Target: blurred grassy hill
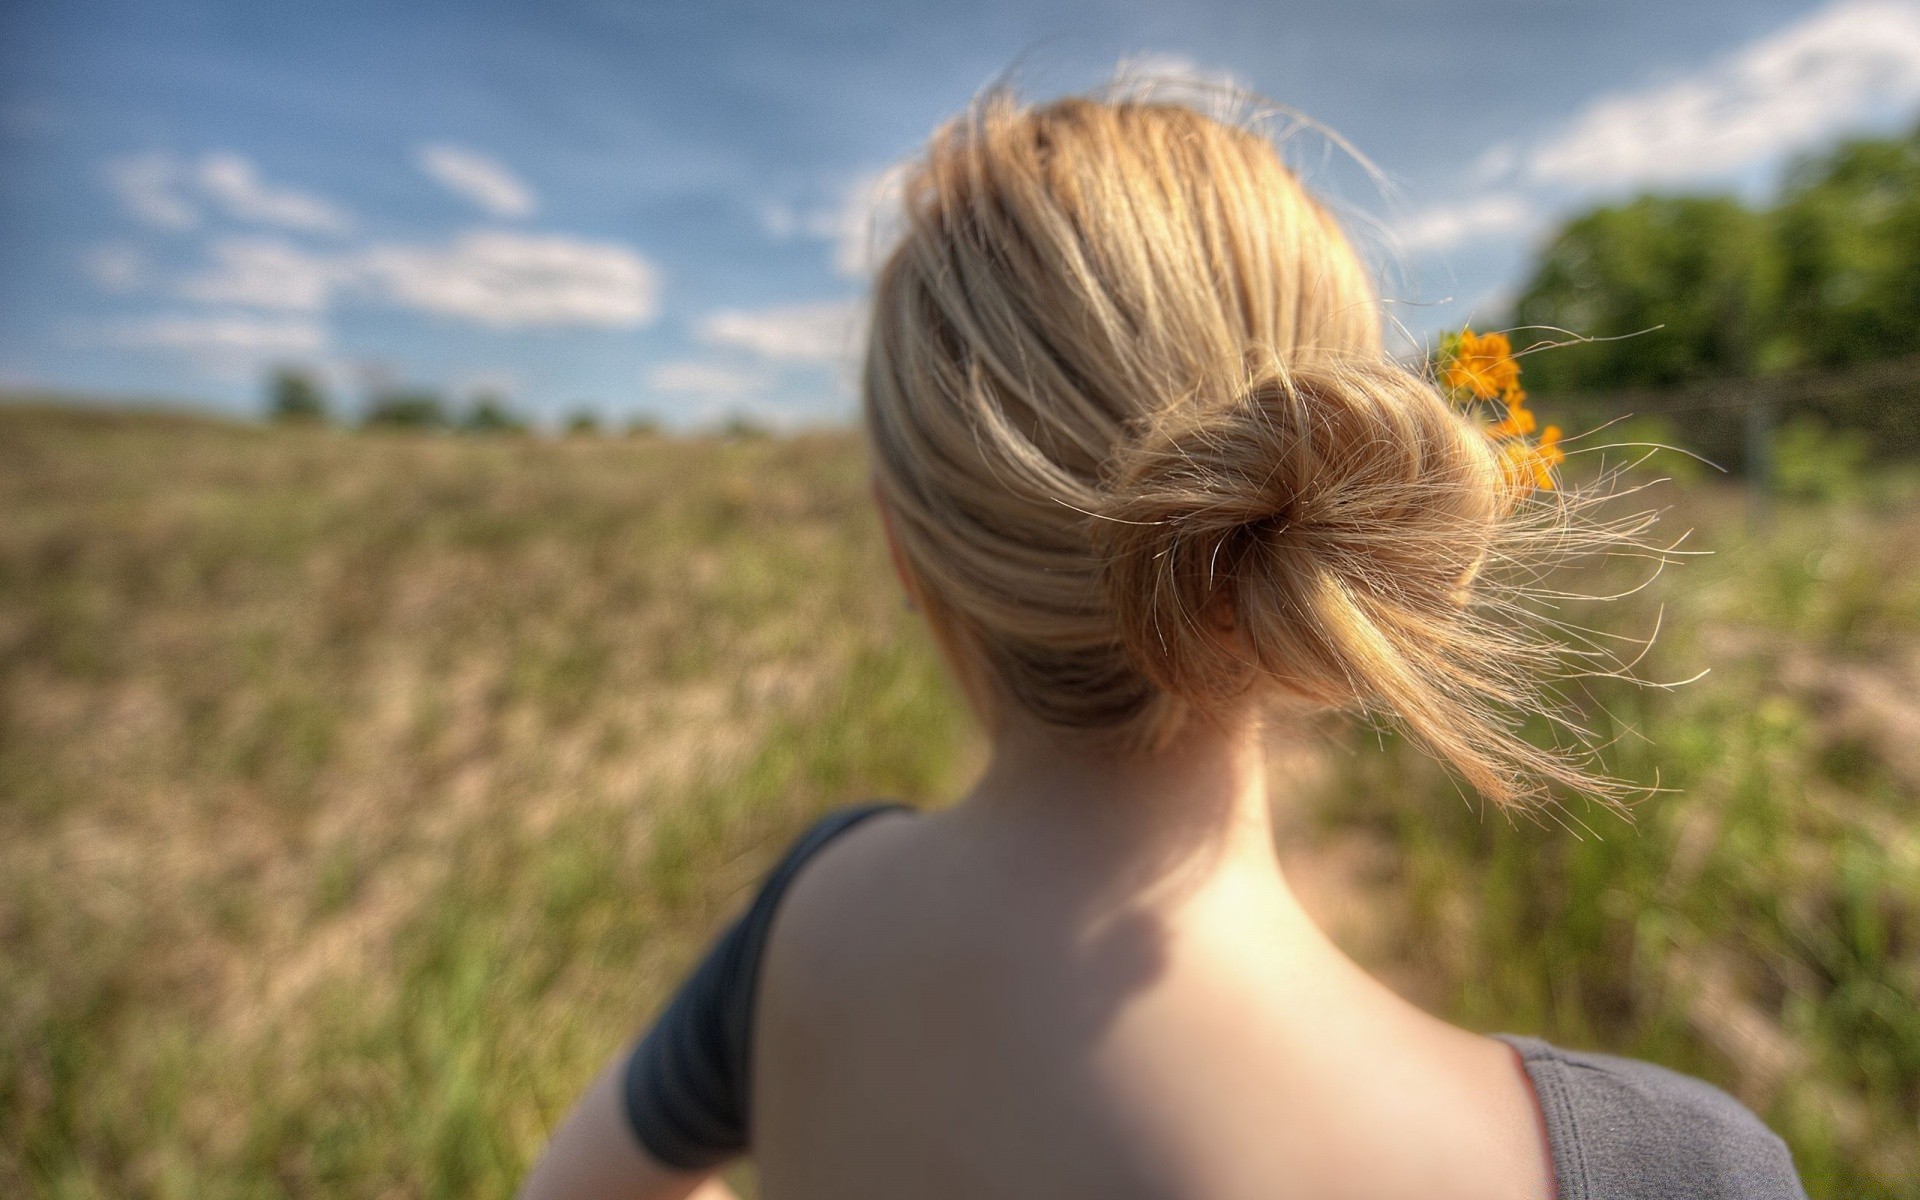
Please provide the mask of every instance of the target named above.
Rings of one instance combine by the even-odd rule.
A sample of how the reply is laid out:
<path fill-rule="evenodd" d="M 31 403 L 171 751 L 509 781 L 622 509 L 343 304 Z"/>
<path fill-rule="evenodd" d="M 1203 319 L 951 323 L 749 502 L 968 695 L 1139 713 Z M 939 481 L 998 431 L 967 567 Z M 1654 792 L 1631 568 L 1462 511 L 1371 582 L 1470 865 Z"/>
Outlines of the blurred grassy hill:
<path fill-rule="evenodd" d="M 789 837 L 819 809 L 880 793 L 937 804 L 961 788 L 982 750 L 889 577 L 856 438 L 540 438 L 251 427 L 191 417 L 0 405 L 0 1194 L 59 1196 L 502 1196 L 586 1078 L 639 1025 Z M 1672 490 L 1669 524 L 1715 552 L 1622 602 L 1567 614 L 1611 634 L 1663 633 L 1640 671 L 1654 680 L 1713 673 L 1671 692 L 1602 682 L 1585 703 L 1618 771 L 1677 790 L 1640 804 L 1632 824 L 1574 806 L 1575 833 L 1480 813 L 1417 755 L 1366 730 L 1286 753 L 1288 861 L 1304 892 L 1360 958 L 1463 1022 L 1660 1059 L 1727 1085 L 1791 1139 L 1812 1195 L 1920 1195 L 1920 538 L 1920 502 L 1892 487 L 1855 486 L 1779 503 L 1757 524 L 1739 493 L 1703 481 Z M 1625 562 L 1580 582 L 1598 591 L 1629 581 Z"/>

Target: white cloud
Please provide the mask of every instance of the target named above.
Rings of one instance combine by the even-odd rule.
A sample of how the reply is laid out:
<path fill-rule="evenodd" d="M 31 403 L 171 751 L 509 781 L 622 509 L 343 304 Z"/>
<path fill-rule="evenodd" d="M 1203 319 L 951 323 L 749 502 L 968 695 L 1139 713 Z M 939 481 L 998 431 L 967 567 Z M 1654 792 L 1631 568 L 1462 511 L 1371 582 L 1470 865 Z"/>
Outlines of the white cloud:
<path fill-rule="evenodd" d="M 450 385 L 449 390 L 456 394 L 467 395 L 491 394 L 497 396 L 511 396 L 523 390 L 525 381 L 517 372 L 504 368 L 494 367 L 472 370 L 457 376 Z"/>
<path fill-rule="evenodd" d="M 152 318 L 122 327 L 116 340 L 122 345 L 162 348 L 195 349 L 210 348 L 294 354 L 318 352 L 326 343 L 325 331 L 317 324 L 298 318 L 265 318 L 241 315 L 183 316 Z"/>
<path fill-rule="evenodd" d="M 1561 132 L 1534 147 L 1526 157 L 1526 171 L 1535 182 L 1586 187 L 1673 185 L 1726 176 L 1769 163 L 1871 117 L 1904 112 L 1920 99 L 1920 5 L 1911 0 L 1845 0 L 1749 45 L 1703 71 L 1658 86 L 1602 97 L 1573 118 Z"/>
<path fill-rule="evenodd" d="M 807 231 L 807 218 L 786 202 L 776 200 L 766 202 L 762 207 L 760 217 L 762 229 L 772 237 L 783 240 L 790 238 Z"/>
<path fill-rule="evenodd" d="M 168 353 L 189 360 L 211 377 L 236 380 L 252 378 L 264 364 L 277 361 L 312 358 L 324 352 L 329 341 L 325 328 L 307 318 L 266 318 L 248 314 L 162 316 L 126 324 L 109 332 L 108 341 L 119 346 Z"/>
<path fill-rule="evenodd" d="M 1521 149 L 1514 141 L 1500 141 L 1488 146 L 1474 161 L 1469 169 L 1468 176 L 1476 185 L 1488 185 L 1511 177 L 1520 163 Z"/>
<path fill-rule="evenodd" d="M 908 167 L 905 163 L 861 174 L 848 181 L 831 203 L 802 210 L 776 200 L 762 208 L 762 227 L 772 236 L 783 239 L 801 235 L 831 243 L 835 271 L 846 278 L 865 278 L 873 275 L 904 231 L 903 186 Z"/>
<path fill-rule="evenodd" d="M 408 309 L 461 319 L 498 329 L 541 327 L 632 327 L 647 324 L 657 315 L 657 285 L 653 266 L 629 247 L 556 236 L 477 230 L 440 245 L 384 244 L 361 250 L 314 252 L 274 237 L 225 237 L 210 243 L 206 267 L 173 282 L 172 291 L 185 300 L 248 309 L 316 313 L 329 309 L 337 299 L 374 299 Z M 121 261 L 132 249 L 114 246 L 100 250 L 85 264 L 101 285 L 117 284 L 144 267 L 144 260 Z"/>
<path fill-rule="evenodd" d="M 372 248 L 358 262 L 364 278 L 395 304 L 500 328 L 579 326 L 628 327 L 647 325 L 658 313 L 656 272 L 649 262 L 624 245 L 585 241 L 563 236 L 476 230 L 443 247 L 393 245 Z"/>
<path fill-rule="evenodd" d="M 1511 237 L 1530 230 L 1541 218 L 1535 206 L 1515 193 L 1499 192 L 1472 198 L 1456 204 L 1436 207 L 1413 214 L 1399 223 L 1394 230 L 1395 242 L 1407 253 L 1433 253 L 1448 250 L 1473 241 L 1497 237 Z"/>
<path fill-rule="evenodd" d="M 186 279 L 179 288 L 184 297 L 205 302 L 257 308 L 316 311 L 326 308 L 336 286 L 352 273 L 349 265 L 310 254 L 282 240 L 263 238 L 227 238 L 213 244 L 209 251 L 214 265 L 206 272 Z"/>
<path fill-rule="evenodd" d="M 634 327 L 650 323 L 658 313 L 658 281 L 652 264 L 628 246 L 561 236 L 478 229 L 437 245 L 395 243 L 317 253 L 275 237 L 225 237 L 209 243 L 206 268 L 173 282 L 174 293 L 191 301 L 247 309 L 319 314 L 342 295 L 376 298 L 403 308 L 452 317 L 499 329 L 538 327 Z M 210 154 L 194 162 L 156 152 L 111 163 L 107 180 L 131 213 L 150 224 L 172 229 L 194 228 L 210 204 L 233 218 L 315 233 L 347 233 L 353 222 L 344 210 L 317 196 L 266 182 L 251 162 L 235 154 Z M 237 352 L 247 337 L 277 339 L 276 345 L 299 349 L 317 335 L 318 326 L 258 317 L 165 317 L 121 329 L 115 340 L 127 346 Z M 442 146 L 423 149 L 422 167 L 494 211 L 532 211 L 533 197 L 498 164 Z M 137 247 L 97 247 L 81 264 L 101 288 L 125 291 L 145 284 L 151 272 Z"/>
<path fill-rule="evenodd" d="M 195 177 L 200 189 L 235 219 L 318 233 L 345 233 L 352 225 L 351 219 L 341 208 L 313 194 L 267 183 L 250 160 L 231 152 L 205 155 L 199 162 Z"/>
<path fill-rule="evenodd" d="M 1581 109 L 1555 132 L 1524 147 L 1503 141 L 1487 148 L 1466 172 L 1468 185 L 1485 190 L 1459 202 L 1418 212 L 1399 222 L 1394 234 L 1402 250 L 1431 254 L 1486 238 L 1523 236 L 1537 228 L 1559 202 L 1584 193 L 1695 185 L 1777 166 L 1787 156 L 1878 118 L 1905 117 L 1920 100 L 1920 0 L 1840 0 L 1693 73 L 1652 86 L 1602 96 Z"/>
<path fill-rule="evenodd" d="M 534 195 L 528 186 L 503 164 L 483 154 L 456 146 L 440 144 L 419 147 L 416 160 L 419 168 L 444 187 L 468 200 L 493 217 L 518 218 L 532 215 L 536 206 Z"/>
<path fill-rule="evenodd" d="M 1204 88 L 1237 91 L 1245 89 L 1245 83 L 1229 70 L 1204 67 L 1191 57 L 1183 54 L 1150 52 L 1120 59 L 1116 67 L 1115 80 L 1123 92 L 1152 92 L 1161 90 L 1170 84 L 1176 86 L 1198 83 Z"/>
<path fill-rule="evenodd" d="M 81 265 L 88 277 L 105 292 L 123 294 L 135 291 L 146 285 L 152 274 L 152 269 L 145 253 L 137 246 L 127 243 L 108 243 L 92 247 L 82 256 Z"/>
<path fill-rule="evenodd" d="M 844 363 L 849 361 L 860 335 L 859 326 L 866 310 L 857 302 L 827 301 L 751 310 L 719 310 L 705 316 L 696 328 L 696 336 L 707 345 L 744 350 L 768 360 L 807 363 Z"/>
<path fill-rule="evenodd" d="M 1508 280 L 1491 287 L 1469 300 L 1465 307 L 1469 323 L 1485 320 L 1499 319 L 1513 312 L 1521 291 L 1514 280 Z"/>
<path fill-rule="evenodd" d="M 757 394 L 768 386 L 770 379 L 762 372 L 731 365 L 693 360 L 673 360 L 655 364 L 646 374 L 647 385 L 655 391 L 694 396 L 709 400 L 736 402 Z"/>
<path fill-rule="evenodd" d="M 903 189 L 908 167 L 901 164 L 864 177 L 849 187 L 842 206 L 836 238 L 834 262 L 837 271 L 847 278 L 866 278 L 875 274 L 904 231 Z"/>
<path fill-rule="evenodd" d="M 203 216 L 201 204 L 210 201 L 234 219 L 310 232 L 344 234 L 351 226 L 351 219 L 341 208 L 313 194 L 264 182 L 252 161 L 233 153 L 208 154 L 191 164 L 173 155 L 156 151 L 115 160 L 107 165 L 107 184 L 130 215 L 146 224 L 163 229 L 181 231 L 199 227 Z"/>
<path fill-rule="evenodd" d="M 186 172 L 177 160 L 163 153 L 155 152 L 118 159 L 108 164 L 105 174 L 109 187 L 130 215 L 148 225 L 167 230 L 188 230 L 197 226 L 201 218 L 198 210 L 183 193 Z"/>

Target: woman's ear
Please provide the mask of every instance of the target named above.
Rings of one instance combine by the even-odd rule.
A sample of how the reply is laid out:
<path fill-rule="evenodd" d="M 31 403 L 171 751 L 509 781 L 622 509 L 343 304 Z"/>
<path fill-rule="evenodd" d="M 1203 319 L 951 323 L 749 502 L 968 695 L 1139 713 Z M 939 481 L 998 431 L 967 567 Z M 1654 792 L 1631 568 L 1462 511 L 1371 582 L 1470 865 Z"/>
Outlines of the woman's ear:
<path fill-rule="evenodd" d="M 920 597 L 917 582 L 907 564 L 889 506 L 884 497 L 877 478 L 872 478 L 870 484 L 873 499 L 880 516 L 892 566 L 906 599 L 907 608 L 917 610 L 920 606 Z"/>

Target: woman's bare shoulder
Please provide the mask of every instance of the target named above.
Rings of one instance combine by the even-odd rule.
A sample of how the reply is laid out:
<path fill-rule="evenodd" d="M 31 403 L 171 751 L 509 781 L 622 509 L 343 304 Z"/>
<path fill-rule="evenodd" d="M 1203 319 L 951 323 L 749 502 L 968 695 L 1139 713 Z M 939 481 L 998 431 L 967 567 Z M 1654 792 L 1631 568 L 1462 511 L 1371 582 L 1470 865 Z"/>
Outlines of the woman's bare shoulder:
<path fill-rule="evenodd" d="M 927 828 L 938 820 L 905 807 L 876 813 L 841 833 L 816 851 L 788 886 L 768 937 L 766 971 L 790 981 L 833 971 L 877 936 L 885 936 L 905 910 L 912 907 L 931 857 Z"/>

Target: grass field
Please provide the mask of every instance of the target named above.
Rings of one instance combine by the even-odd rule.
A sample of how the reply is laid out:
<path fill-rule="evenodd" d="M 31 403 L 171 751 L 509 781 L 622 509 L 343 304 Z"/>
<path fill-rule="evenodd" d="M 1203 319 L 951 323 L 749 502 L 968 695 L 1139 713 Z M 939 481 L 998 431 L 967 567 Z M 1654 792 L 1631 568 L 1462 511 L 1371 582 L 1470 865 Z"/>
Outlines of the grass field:
<path fill-rule="evenodd" d="M 0 1194 L 35 1196 L 502 1196 L 582 1083 L 640 1023 L 790 835 L 819 809 L 880 793 L 936 804 L 962 787 L 982 750 L 890 582 L 853 438 L 723 440 L 389 436 L 10 406 L 0 418 Z M 1920 1196 L 1920 503 L 1873 491 L 1777 506 L 1759 522 L 1724 485 L 1676 489 L 1670 519 L 1714 552 L 1590 618 L 1638 634 L 1665 608 L 1648 678 L 1712 674 L 1673 692 L 1606 686 L 1593 709 L 1620 772 L 1676 790 L 1639 804 L 1633 824 L 1575 807 L 1599 838 L 1484 815 L 1394 739 L 1359 730 L 1284 763 L 1288 863 L 1357 956 L 1457 1020 L 1662 1060 L 1727 1085 L 1791 1140 L 1813 1196 Z"/>

